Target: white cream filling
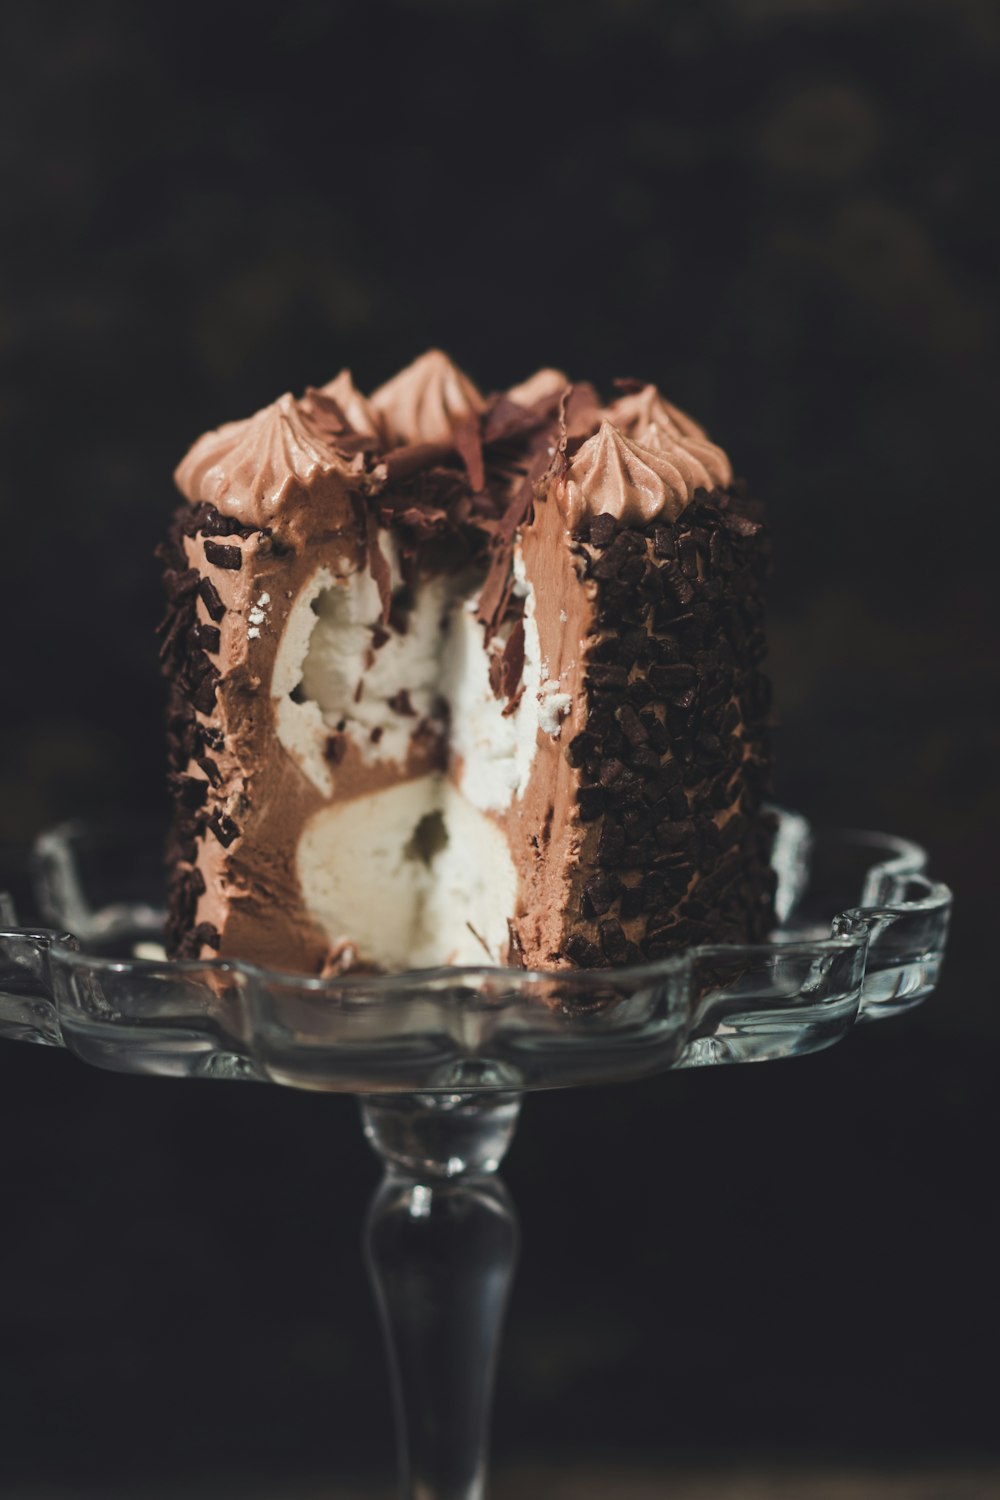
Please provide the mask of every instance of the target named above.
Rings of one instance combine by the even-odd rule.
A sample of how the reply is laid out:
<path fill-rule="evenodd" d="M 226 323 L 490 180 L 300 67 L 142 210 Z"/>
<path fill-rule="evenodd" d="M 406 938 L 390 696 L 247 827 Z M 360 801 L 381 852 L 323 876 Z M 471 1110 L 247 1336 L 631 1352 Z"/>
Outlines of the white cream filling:
<path fill-rule="evenodd" d="M 489 682 L 490 652 L 502 652 L 510 627 L 484 649 L 482 626 L 475 620 L 475 601 L 470 601 L 471 608 L 454 608 L 449 616 L 442 657 L 441 690 L 450 707 L 450 746 L 457 785 L 474 806 L 484 811 L 504 812 L 523 794 L 529 779 L 536 749 L 538 717 L 535 711 L 540 677 L 540 656 L 533 590 L 526 591 L 524 613 L 525 653 L 521 685 L 524 690 L 516 710 L 504 716 L 504 705 L 494 694 Z"/>
<path fill-rule="evenodd" d="M 561 685 L 558 679 L 548 679 L 542 686 L 538 694 L 538 722 L 541 729 L 555 739 L 561 735 L 562 721 L 572 709 L 572 696 L 561 690 Z"/>
<path fill-rule="evenodd" d="M 389 970 L 450 964 L 499 964 L 505 960 L 508 941 L 507 916 L 513 912 L 518 882 L 505 837 L 494 821 L 470 805 L 448 780 L 433 774 L 320 810 L 309 820 L 300 839 L 297 854 L 297 872 L 306 906 L 334 944 L 351 942 L 363 958 Z"/>
<path fill-rule="evenodd" d="M 336 579 L 327 569 L 318 569 L 293 604 L 276 657 L 271 686 L 279 740 L 324 795 L 332 795 L 333 781 L 324 753 L 330 733 L 341 732 L 356 743 L 365 761 L 405 763 L 411 734 L 421 719 L 434 719 L 442 700 L 450 710 L 450 745 L 460 763 L 459 783 L 470 800 L 482 810 L 504 811 L 523 792 L 531 772 L 538 726 L 553 735 L 552 709 L 540 697 L 542 669 L 533 590 L 525 580 L 519 553 L 514 565 L 524 604 L 525 654 L 521 702 L 505 717 L 489 683 L 490 651 L 501 651 L 510 627 L 486 650 L 466 578 L 439 576 L 416 585 L 406 633 L 392 632 L 378 649 L 373 645 L 381 618 L 381 603 L 374 580 L 366 570 Z M 405 689 L 415 716 L 404 715 L 389 705 Z M 393 587 L 399 572 L 392 561 Z"/>
<path fill-rule="evenodd" d="M 540 730 L 557 737 L 571 698 L 543 673 L 534 598 L 519 552 L 515 558 L 515 589 L 524 599 L 525 656 L 519 705 L 506 716 L 489 683 L 490 652 L 501 651 L 511 627 L 486 648 L 468 578 L 436 577 L 416 584 L 405 635 L 395 631 L 375 650 L 373 632 L 381 620 L 381 601 L 368 571 L 338 577 L 321 568 L 300 592 L 290 612 L 275 659 L 272 688 L 277 738 L 326 798 L 334 796 L 336 774 L 324 752 L 331 733 L 342 733 L 357 745 L 365 761 L 405 764 L 411 735 L 421 719 L 434 719 L 446 705 L 451 767 L 448 775 L 427 775 L 322 809 L 311 818 L 298 842 L 298 874 L 306 907 L 335 944 L 353 943 L 363 959 L 388 969 L 505 961 L 518 881 L 506 837 L 492 815 L 506 812 L 527 788 Z M 389 705 L 402 689 L 408 694 L 415 718 Z M 400 579 L 391 559 L 393 587 Z"/>
<path fill-rule="evenodd" d="M 355 742 L 367 762 L 406 761 L 410 737 L 418 721 L 433 717 L 438 703 L 442 628 L 459 586 L 453 578 L 435 577 L 416 586 L 406 632 L 381 632 L 381 598 L 368 570 L 337 579 L 321 568 L 295 601 L 282 644 L 289 640 L 287 670 L 274 675 L 272 693 L 278 699 L 294 694 L 293 709 L 306 710 L 317 705 L 325 731 L 341 731 Z M 319 733 L 314 715 L 301 714 L 298 720 L 285 709 L 284 728 L 294 742 L 285 746 L 303 755 L 302 737 Z M 403 715 L 389 704 L 403 689 L 408 694 L 414 716 Z M 391 587 L 400 584 L 394 556 L 391 561 Z M 326 792 L 329 771 L 320 786 Z"/>

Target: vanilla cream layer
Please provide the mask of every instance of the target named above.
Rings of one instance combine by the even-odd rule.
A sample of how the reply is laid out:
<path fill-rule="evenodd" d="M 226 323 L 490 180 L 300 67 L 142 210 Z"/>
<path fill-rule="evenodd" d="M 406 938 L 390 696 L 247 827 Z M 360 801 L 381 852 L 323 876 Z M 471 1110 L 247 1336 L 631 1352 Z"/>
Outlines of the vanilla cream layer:
<path fill-rule="evenodd" d="M 331 949 L 348 963 L 370 964 L 389 970 L 455 964 L 504 963 L 509 942 L 508 919 L 516 910 L 517 874 L 502 827 L 471 804 L 446 776 L 439 774 L 406 780 L 376 793 L 330 804 L 310 817 L 299 838 L 296 867 L 305 907 L 330 938 Z"/>

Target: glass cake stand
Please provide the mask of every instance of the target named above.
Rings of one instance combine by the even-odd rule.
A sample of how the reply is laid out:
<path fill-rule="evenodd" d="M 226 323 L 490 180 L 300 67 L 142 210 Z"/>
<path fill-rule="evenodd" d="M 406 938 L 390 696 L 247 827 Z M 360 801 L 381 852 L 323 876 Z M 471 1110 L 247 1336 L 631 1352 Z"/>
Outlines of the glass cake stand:
<path fill-rule="evenodd" d="M 323 979 L 269 972 L 242 961 L 168 961 L 156 955 L 163 919 L 160 843 L 140 831 L 67 825 L 37 841 L 34 874 L 40 907 L 52 927 L 19 928 L 8 900 L 0 914 L 0 1036 L 67 1048 L 86 1063 L 129 1073 L 269 1082 L 360 1096 L 364 1132 L 385 1167 L 366 1222 L 366 1255 L 386 1335 L 396 1407 L 403 1495 L 420 1500 L 474 1500 L 485 1493 L 489 1414 L 500 1329 L 516 1254 L 517 1225 L 509 1194 L 495 1173 L 514 1132 L 525 1091 L 631 1079 L 671 1069 L 762 1061 L 805 1054 L 839 1041 L 855 1022 L 888 1018 L 921 1002 L 936 986 L 952 903 L 948 888 L 927 878 L 925 851 L 905 840 L 875 833 L 814 831 L 801 816 L 779 811 L 773 861 L 777 874 L 777 929 L 768 945 L 703 945 L 657 963 L 623 970 L 540 972 L 483 967 Z"/>

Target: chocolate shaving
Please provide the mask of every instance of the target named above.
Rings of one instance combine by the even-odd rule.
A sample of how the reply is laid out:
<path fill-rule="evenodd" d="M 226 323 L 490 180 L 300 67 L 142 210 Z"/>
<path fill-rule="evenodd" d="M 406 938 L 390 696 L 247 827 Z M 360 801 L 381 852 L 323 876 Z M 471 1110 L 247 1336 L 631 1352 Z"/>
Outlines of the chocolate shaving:
<path fill-rule="evenodd" d="M 168 783 L 179 805 L 191 809 L 201 808 L 206 802 L 209 786 L 206 780 L 186 775 L 171 774 L 168 778 Z"/>
<path fill-rule="evenodd" d="M 485 940 L 469 920 L 466 920 L 465 925 L 469 931 L 484 950 L 488 958 L 492 961 L 493 956 Z"/>
<path fill-rule="evenodd" d="M 482 491 L 486 483 L 482 440 L 478 418 L 471 415 L 456 422 L 453 428 L 454 445 L 465 466 L 473 491 Z"/>
<path fill-rule="evenodd" d="M 233 819 L 220 811 L 216 811 L 208 820 L 207 825 L 223 848 L 229 848 L 241 832 Z"/>
<path fill-rule="evenodd" d="M 347 747 L 347 736 L 343 733 L 335 733 L 328 736 L 325 743 L 324 752 L 326 759 L 333 764 L 337 764 L 343 760 Z"/>
<path fill-rule="evenodd" d="M 337 401 L 329 394 L 316 387 L 308 386 L 305 392 L 305 401 L 311 409 L 309 413 L 312 423 L 324 433 L 331 436 L 343 432 L 353 431 L 349 420 Z"/>
<path fill-rule="evenodd" d="M 201 755 L 196 758 L 196 762 L 214 788 L 218 788 L 222 782 L 222 774 L 216 762 L 209 757 Z"/>
<path fill-rule="evenodd" d="M 158 547 L 155 554 L 168 564 L 163 579 L 165 592 L 172 603 L 179 604 L 197 590 L 200 575 L 197 570 L 183 566 L 184 561 L 183 554 L 175 556 L 172 549 Z M 176 561 L 180 566 L 173 565 Z"/>
<path fill-rule="evenodd" d="M 602 963 L 602 956 L 601 951 L 596 944 L 588 939 L 581 933 L 574 933 L 567 940 L 565 944 L 565 954 L 577 966 L 584 969 L 600 967 Z"/>
<path fill-rule="evenodd" d="M 543 398 L 532 407 L 523 407 L 502 394 L 493 397 L 485 414 L 482 425 L 482 441 L 485 446 L 506 442 L 526 434 L 547 422 L 556 408 L 558 392 L 554 391 L 551 395 Z"/>
<path fill-rule="evenodd" d="M 381 617 L 383 625 L 388 624 L 392 602 L 391 574 L 388 561 L 380 548 L 378 520 L 370 507 L 365 508 L 365 530 L 369 570 L 378 590 L 381 603 Z"/>
<path fill-rule="evenodd" d="M 512 699 L 520 683 L 523 671 L 525 656 L 525 636 L 523 620 L 518 620 L 514 625 L 506 642 L 500 659 L 499 690 L 497 696 Z"/>
<path fill-rule="evenodd" d="M 626 667 L 614 664 L 594 663 L 590 668 L 588 674 L 588 682 L 593 688 L 618 690 L 625 688 L 628 682 L 629 672 Z"/>
<path fill-rule="evenodd" d="M 621 965 L 625 961 L 627 945 L 625 935 L 620 923 L 613 918 L 607 918 L 598 923 L 602 948 L 606 957 L 612 964 Z"/>
<path fill-rule="evenodd" d="M 360 432 L 353 428 L 349 419 L 335 398 L 317 388 L 311 386 L 306 389 L 304 402 L 300 407 L 301 414 L 334 449 L 345 457 L 351 457 L 360 452 L 378 451 L 381 446 L 379 438 L 372 434 Z"/>
<path fill-rule="evenodd" d="M 583 890 L 584 896 L 585 915 L 589 917 L 604 915 L 614 903 L 621 888 L 621 881 L 604 871 L 598 871 L 585 882 Z"/>
<path fill-rule="evenodd" d="M 221 643 L 221 636 L 219 628 L 214 625 L 209 625 L 198 622 L 193 628 L 191 633 L 193 644 L 207 652 L 215 654 L 219 652 Z"/>
<path fill-rule="evenodd" d="M 508 964 L 512 967 L 526 967 L 526 963 L 524 951 L 518 932 L 513 920 L 508 917 L 507 922 L 509 942 L 507 960 Z"/>
<path fill-rule="evenodd" d="M 635 711 L 630 705 L 625 704 L 616 709 L 616 717 L 628 741 L 634 746 L 644 745 L 648 739 L 648 733 L 644 725 Z"/>
<path fill-rule="evenodd" d="M 410 504 L 393 512 L 393 524 L 407 527 L 416 534 L 416 540 L 425 540 L 447 528 L 451 523 L 451 518 L 446 510 L 433 507 L 420 507 Z"/>
<path fill-rule="evenodd" d="M 210 664 L 206 662 L 208 670 L 202 675 L 191 693 L 191 702 L 197 710 L 207 716 L 212 713 L 216 702 L 217 692 L 217 686 L 220 676 L 217 670 Z"/>
<path fill-rule="evenodd" d="M 391 710 L 400 715 L 411 717 L 416 717 L 416 712 L 412 704 L 409 690 L 402 688 L 388 700 L 388 705 Z"/>
<path fill-rule="evenodd" d="M 603 814 L 605 807 L 605 796 L 602 787 L 584 786 L 578 789 L 577 798 L 577 807 L 581 822 L 592 822 Z"/>
<path fill-rule="evenodd" d="M 731 531 L 744 538 L 754 538 L 762 529 L 761 524 L 741 514 L 730 510 L 723 517 L 723 522 Z"/>
<path fill-rule="evenodd" d="M 384 456 L 379 467 L 384 469 L 386 480 L 390 483 L 397 483 L 448 458 L 455 450 L 451 443 L 437 442 L 435 443 L 416 443 L 402 446 L 392 450 Z"/>
<path fill-rule="evenodd" d="M 653 552 L 655 557 L 673 559 L 676 554 L 676 537 L 674 527 L 658 526 L 654 529 L 653 538 Z"/>
<path fill-rule="evenodd" d="M 191 956 L 195 956 L 202 946 L 207 946 L 217 951 L 221 945 L 221 937 L 217 927 L 213 923 L 203 922 L 196 925 L 193 931 L 192 936 L 195 953 Z"/>
<path fill-rule="evenodd" d="M 625 886 L 622 892 L 619 904 L 620 917 L 624 921 L 630 920 L 641 915 L 644 909 L 644 894 L 641 886 Z"/>
<path fill-rule="evenodd" d="M 178 525 L 181 533 L 188 536 L 202 535 L 207 537 L 236 535 L 245 539 L 255 534 L 258 529 L 252 526 L 243 525 L 233 517 L 222 515 L 215 506 L 207 502 L 202 502 L 193 506 L 184 507 L 179 516 Z M 265 528 L 259 532 L 263 536 L 271 535 L 269 529 Z"/>
<path fill-rule="evenodd" d="M 591 543 L 599 547 L 605 547 L 610 543 L 616 530 L 616 521 L 614 515 L 605 511 L 591 518 L 589 528 L 589 539 Z"/>
<path fill-rule="evenodd" d="M 478 622 L 486 627 L 488 634 L 493 635 L 505 614 L 513 591 L 513 574 L 512 565 L 513 547 L 509 543 L 498 544 L 493 553 L 486 579 L 482 588 L 476 617 Z"/>
<path fill-rule="evenodd" d="M 602 403 L 594 386 L 588 382 L 579 382 L 568 387 L 562 409 L 566 435 L 561 451 L 565 453 L 569 451 L 570 445 L 574 438 L 580 442 L 597 431 Z M 583 418 L 591 414 L 591 420 L 584 422 Z"/>
<path fill-rule="evenodd" d="M 216 622 L 221 621 L 225 615 L 226 608 L 216 587 L 210 579 L 206 577 L 201 579 L 198 585 L 198 592 L 211 619 Z"/>
<path fill-rule="evenodd" d="M 512 589 L 512 562 L 515 537 L 520 527 L 526 523 L 534 503 L 536 487 L 548 471 L 550 464 L 547 452 L 543 450 L 535 456 L 522 483 L 517 490 L 497 526 L 489 568 L 480 595 L 477 620 L 485 626 L 490 634 L 494 634 L 506 612 Z"/>
<path fill-rule="evenodd" d="M 236 546 L 220 544 L 206 539 L 204 544 L 204 554 L 207 561 L 212 565 L 224 570 L 231 570 L 236 571 L 241 569 L 243 557 L 242 550 Z"/>

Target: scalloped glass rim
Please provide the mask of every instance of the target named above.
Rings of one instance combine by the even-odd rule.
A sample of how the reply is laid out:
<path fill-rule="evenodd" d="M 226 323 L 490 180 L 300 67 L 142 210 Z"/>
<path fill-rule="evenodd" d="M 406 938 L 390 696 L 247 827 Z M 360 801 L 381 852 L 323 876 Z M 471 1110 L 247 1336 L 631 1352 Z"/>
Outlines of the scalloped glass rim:
<path fill-rule="evenodd" d="M 779 932 L 771 942 L 759 944 L 701 944 L 665 958 L 630 967 L 590 969 L 530 969 L 491 965 L 442 966 L 434 968 L 404 970 L 384 975 L 311 976 L 280 969 L 268 969 L 244 959 L 169 959 L 132 957 L 125 960 L 87 952 L 70 946 L 72 941 L 85 942 L 107 933 L 83 896 L 73 858 L 74 844 L 91 833 L 90 825 L 74 820 L 40 834 L 34 845 L 34 868 L 48 909 L 46 913 L 65 930 L 52 936 L 57 943 L 66 943 L 66 963 L 120 973 L 145 968 L 162 968 L 166 962 L 178 975 L 199 973 L 209 968 L 332 995 L 356 989 L 367 995 L 398 992 L 401 986 L 494 975 L 522 981 L 541 980 L 565 981 L 570 972 L 575 979 L 607 985 L 610 974 L 618 983 L 646 982 L 688 970 L 695 956 L 769 951 L 777 940 L 786 952 L 796 940 Z M 814 840 L 829 836 L 893 852 L 870 868 L 857 905 L 831 918 L 831 926 L 841 925 L 827 937 L 802 940 L 811 948 L 851 945 L 853 920 L 865 921 L 865 908 L 891 900 L 886 883 L 925 876 L 928 854 L 919 844 L 904 838 L 868 830 L 814 830 L 803 816 L 772 806 L 778 821 L 774 861 L 780 877 L 776 905 L 780 921 L 794 910 L 802 865 Z M 949 887 L 928 880 L 925 895 L 891 904 L 915 910 L 932 910 L 951 898 Z M 141 909 L 149 925 L 161 926 L 164 913 L 154 906 Z M 59 896 L 55 896 L 52 872 L 58 865 L 60 872 Z M 130 927 L 138 925 L 131 914 Z"/>
<path fill-rule="evenodd" d="M 119 834 L 72 823 L 39 838 L 34 872 L 43 909 L 64 931 L 10 927 L 0 933 L 0 1036 L 67 1046 L 84 1060 L 123 1071 L 270 1080 L 307 1088 L 369 1093 L 543 1088 L 632 1077 L 669 1068 L 771 1059 L 815 1050 L 841 1038 L 856 1020 L 897 1014 L 920 1002 L 936 984 L 947 932 L 951 892 L 926 877 L 926 854 L 913 842 L 880 833 L 814 832 L 804 818 L 776 809 L 777 928 L 767 945 L 704 944 L 655 962 L 627 969 L 533 970 L 480 966 L 324 978 L 271 971 L 237 959 L 171 960 L 88 952 L 86 946 L 148 939 L 162 918 L 141 878 L 156 843 L 131 829 Z"/>

